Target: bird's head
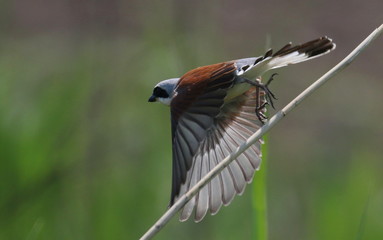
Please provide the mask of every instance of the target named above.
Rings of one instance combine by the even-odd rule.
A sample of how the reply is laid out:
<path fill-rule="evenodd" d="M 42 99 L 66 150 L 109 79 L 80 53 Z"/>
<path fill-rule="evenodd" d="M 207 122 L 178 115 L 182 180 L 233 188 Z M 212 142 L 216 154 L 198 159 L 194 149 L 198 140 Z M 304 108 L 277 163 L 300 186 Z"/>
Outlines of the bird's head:
<path fill-rule="evenodd" d="M 179 78 L 171 78 L 173 79 L 168 79 L 160 82 L 154 87 L 152 95 L 149 99 L 148 101 L 150 102 L 154 102 L 158 101 L 166 105 L 170 105 L 174 92 L 174 90 L 179 80 Z"/>

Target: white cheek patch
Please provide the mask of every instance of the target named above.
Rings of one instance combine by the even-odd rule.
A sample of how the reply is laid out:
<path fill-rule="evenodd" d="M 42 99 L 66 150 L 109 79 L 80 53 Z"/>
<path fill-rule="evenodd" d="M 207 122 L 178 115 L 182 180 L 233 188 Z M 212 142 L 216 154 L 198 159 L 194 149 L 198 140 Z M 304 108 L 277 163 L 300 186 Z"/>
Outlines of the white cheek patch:
<path fill-rule="evenodd" d="M 158 101 L 161 102 L 163 104 L 168 105 L 169 106 L 171 102 L 171 98 L 160 98 L 159 96 Z"/>

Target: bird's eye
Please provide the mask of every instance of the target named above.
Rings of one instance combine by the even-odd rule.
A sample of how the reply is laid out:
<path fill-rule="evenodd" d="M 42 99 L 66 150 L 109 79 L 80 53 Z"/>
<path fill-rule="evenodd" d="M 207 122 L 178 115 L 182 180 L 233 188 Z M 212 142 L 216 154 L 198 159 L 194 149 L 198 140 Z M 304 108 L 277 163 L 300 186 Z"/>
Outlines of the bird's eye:
<path fill-rule="evenodd" d="M 163 89 L 159 87 L 155 87 L 153 91 L 153 95 L 154 95 L 161 98 L 168 98 L 169 96 L 169 94 Z"/>

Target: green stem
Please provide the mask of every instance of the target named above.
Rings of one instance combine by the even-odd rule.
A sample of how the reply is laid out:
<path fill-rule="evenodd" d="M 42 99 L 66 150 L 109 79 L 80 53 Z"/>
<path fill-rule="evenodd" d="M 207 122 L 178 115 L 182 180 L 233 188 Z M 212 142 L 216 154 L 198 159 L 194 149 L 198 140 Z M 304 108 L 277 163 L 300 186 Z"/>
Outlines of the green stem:
<path fill-rule="evenodd" d="M 252 203 L 254 211 L 255 219 L 255 240 L 268 240 L 268 229 L 267 206 L 267 201 L 266 178 L 267 165 L 268 149 L 268 137 L 264 135 L 264 139 L 265 143 L 262 146 L 262 162 L 260 170 L 255 173 L 254 180 L 252 186 L 253 186 Z"/>

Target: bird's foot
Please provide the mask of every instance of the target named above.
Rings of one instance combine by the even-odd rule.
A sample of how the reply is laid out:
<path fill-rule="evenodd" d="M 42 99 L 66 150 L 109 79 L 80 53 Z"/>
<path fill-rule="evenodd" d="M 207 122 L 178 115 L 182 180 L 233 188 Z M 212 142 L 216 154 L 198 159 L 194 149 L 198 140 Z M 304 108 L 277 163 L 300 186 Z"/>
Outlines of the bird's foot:
<path fill-rule="evenodd" d="M 256 115 L 261 122 L 265 123 L 268 117 L 264 114 L 263 110 L 266 106 L 268 104 L 274 109 L 275 109 L 273 100 L 277 100 L 277 99 L 274 94 L 273 94 L 269 88 L 270 83 L 274 80 L 274 76 L 278 75 L 279 74 L 275 73 L 270 76 L 270 77 L 266 83 L 266 84 L 261 83 L 257 81 L 246 80 L 246 82 L 256 87 L 257 87 L 257 106 L 255 110 Z M 259 106 L 259 100 L 260 94 L 258 89 L 262 89 L 265 93 L 265 100 L 266 100 L 263 104 Z"/>

